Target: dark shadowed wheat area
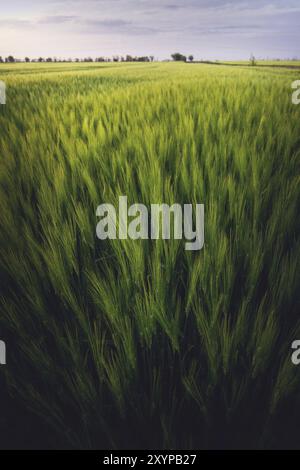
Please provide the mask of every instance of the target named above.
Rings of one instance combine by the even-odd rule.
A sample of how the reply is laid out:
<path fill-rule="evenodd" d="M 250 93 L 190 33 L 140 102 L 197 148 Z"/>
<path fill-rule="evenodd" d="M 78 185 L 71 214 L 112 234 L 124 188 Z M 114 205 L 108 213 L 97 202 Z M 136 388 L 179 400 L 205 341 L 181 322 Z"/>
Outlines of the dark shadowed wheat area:
<path fill-rule="evenodd" d="M 169 449 L 300 448 L 300 369 L 291 364 L 292 342 L 300 337 L 299 300 L 299 213 L 300 106 L 291 104 L 291 83 L 299 78 L 299 71 L 273 67 L 216 66 L 199 64 L 56 64 L 3 64 L 0 68 L 0 79 L 7 83 L 7 104 L 0 107 L 0 337 L 7 345 L 7 366 L 0 366 L 0 431 L 8 447 L 10 437 L 20 447 L 95 449 Z M 121 195 L 127 195 L 129 204 L 205 204 L 205 247 L 199 252 L 186 252 L 184 240 L 97 240 L 97 207 L 104 202 L 117 206 Z"/>

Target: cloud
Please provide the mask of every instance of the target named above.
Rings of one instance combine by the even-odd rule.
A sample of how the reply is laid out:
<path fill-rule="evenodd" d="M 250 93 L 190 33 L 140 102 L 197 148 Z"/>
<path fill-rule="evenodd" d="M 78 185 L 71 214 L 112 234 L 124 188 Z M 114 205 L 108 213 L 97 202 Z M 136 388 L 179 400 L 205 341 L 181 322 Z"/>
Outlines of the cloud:
<path fill-rule="evenodd" d="M 6 18 L 8 19 L 1 19 L 0 22 L 1 27 L 5 28 L 27 28 L 31 26 L 32 24 L 33 23 L 29 20 L 16 19 L 10 18 Z"/>
<path fill-rule="evenodd" d="M 76 20 L 79 17 L 74 16 L 60 15 L 56 15 L 52 16 L 46 16 L 41 18 L 36 22 L 39 24 L 54 24 L 54 25 L 66 23 Z"/>
<path fill-rule="evenodd" d="M 127 21 L 120 19 L 108 19 L 106 20 L 85 20 L 77 22 L 83 27 L 83 29 L 87 32 L 95 34 L 117 34 L 133 36 L 140 35 L 149 35 L 154 34 L 160 31 L 156 28 L 137 24 L 131 21 Z"/>

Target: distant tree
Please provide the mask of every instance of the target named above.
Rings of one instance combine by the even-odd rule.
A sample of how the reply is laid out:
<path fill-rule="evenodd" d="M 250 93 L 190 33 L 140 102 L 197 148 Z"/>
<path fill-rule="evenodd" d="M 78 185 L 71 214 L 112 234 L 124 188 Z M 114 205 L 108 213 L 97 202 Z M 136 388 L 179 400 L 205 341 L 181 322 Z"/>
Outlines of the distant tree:
<path fill-rule="evenodd" d="M 187 61 L 187 57 L 177 52 L 177 53 L 172 54 L 171 56 L 174 61 L 181 61 L 185 62 Z"/>
<path fill-rule="evenodd" d="M 252 66 L 256 66 L 257 64 L 257 62 L 255 56 L 252 54 L 250 57 L 250 65 Z"/>
<path fill-rule="evenodd" d="M 3 63 L 4 62 L 2 56 L 0 56 L 0 63 Z"/>
<path fill-rule="evenodd" d="M 25 57 L 25 62 L 28 63 L 30 62 L 30 58 L 29 57 Z"/>
<path fill-rule="evenodd" d="M 40 57 L 39 56 L 38 62 L 41 62 L 39 63 L 44 62 L 44 58 Z"/>
<path fill-rule="evenodd" d="M 194 60 L 194 56 L 192 55 L 191 54 L 188 58 L 190 62 L 193 62 Z"/>
<path fill-rule="evenodd" d="M 46 60 L 46 62 L 49 62 L 47 63 L 52 62 L 52 58 L 50 57 L 49 56 Z"/>
<path fill-rule="evenodd" d="M 132 60 L 135 62 L 149 62 L 150 60 L 148 56 L 141 56 L 139 57 L 134 57 Z"/>
<path fill-rule="evenodd" d="M 154 60 L 154 56 L 152 55 L 150 56 L 149 57 L 151 62 L 155 61 Z"/>
<path fill-rule="evenodd" d="M 119 62 L 119 56 L 114 56 L 113 58 L 113 62 Z"/>
<path fill-rule="evenodd" d="M 15 58 L 11 55 L 9 56 L 4 60 L 9 63 L 14 63 L 15 62 Z"/>

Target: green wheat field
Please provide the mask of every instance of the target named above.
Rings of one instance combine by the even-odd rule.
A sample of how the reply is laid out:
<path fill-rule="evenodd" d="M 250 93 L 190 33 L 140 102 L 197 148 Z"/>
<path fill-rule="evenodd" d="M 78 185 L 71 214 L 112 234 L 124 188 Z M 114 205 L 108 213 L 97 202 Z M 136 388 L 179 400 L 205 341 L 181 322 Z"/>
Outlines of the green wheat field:
<path fill-rule="evenodd" d="M 300 106 L 293 105 L 291 83 L 299 78 L 299 70 L 280 67 L 252 67 L 174 63 L 112 64 L 1 64 L 0 79 L 7 84 L 7 104 L 0 107 L 0 336 L 7 344 L 7 365 L 0 368 L 1 387 L 57 436 L 62 447 L 86 449 L 183 449 L 300 447 L 300 370 L 291 363 L 291 343 L 300 337 L 299 298 L 299 214 Z M 183 241 L 119 240 L 100 242 L 96 236 L 96 208 L 103 203 L 117 204 L 119 196 L 127 195 L 128 203 L 205 204 L 205 248 L 200 252 L 186 252 Z M 6 410 L 5 401 L 0 400 L 0 414 Z"/>

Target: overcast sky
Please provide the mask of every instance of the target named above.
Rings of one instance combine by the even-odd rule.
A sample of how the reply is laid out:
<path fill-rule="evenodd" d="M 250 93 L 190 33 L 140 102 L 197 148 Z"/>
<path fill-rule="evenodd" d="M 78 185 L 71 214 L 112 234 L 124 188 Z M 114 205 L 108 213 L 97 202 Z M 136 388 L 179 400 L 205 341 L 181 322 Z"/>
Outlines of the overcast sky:
<path fill-rule="evenodd" d="M 162 59 L 177 51 L 187 54 L 193 54 L 195 58 L 222 59 L 248 59 L 251 53 L 260 58 L 293 57 L 300 55 L 300 0 L 236 0 L 232 1 L 220 0 L 0 0 L 0 55 L 5 56 L 11 54 L 22 59 L 26 55 L 33 57 L 44 56 L 71 57 L 125 55 L 153 55 L 158 58 Z"/>

